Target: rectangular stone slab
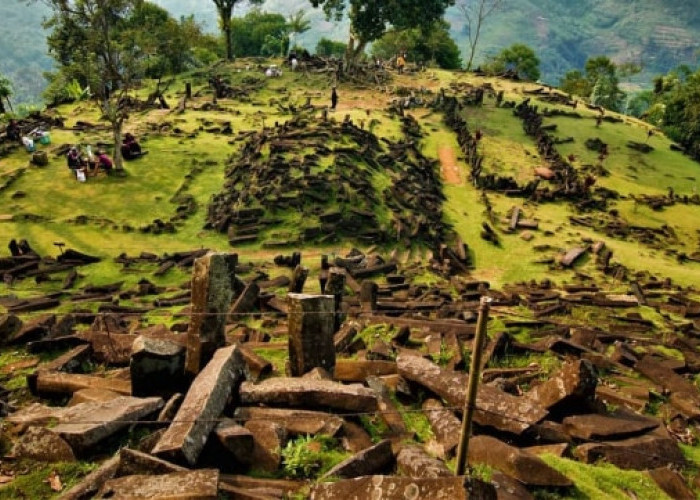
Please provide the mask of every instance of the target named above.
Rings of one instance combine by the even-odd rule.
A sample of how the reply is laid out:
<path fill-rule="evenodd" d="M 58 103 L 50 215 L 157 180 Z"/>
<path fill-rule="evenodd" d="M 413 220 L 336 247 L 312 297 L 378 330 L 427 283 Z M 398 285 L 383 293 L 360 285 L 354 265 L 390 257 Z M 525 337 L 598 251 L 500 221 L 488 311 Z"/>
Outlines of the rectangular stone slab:
<path fill-rule="evenodd" d="M 274 422 L 285 428 L 288 433 L 304 435 L 309 434 L 313 435 L 318 434 L 324 434 L 329 436 L 333 436 L 342 428 L 343 420 L 339 417 L 332 414 L 321 412 L 303 410 L 274 408 L 252 407 L 241 407 L 236 410 L 235 416 L 240 419 L 244 420 L 269 421 Z"/>
<path fill-rule="evenodd" d="M 163 400 L 157 397 L 145 398 L 120 397 L 106 402 L 94 403 L 83 403 L 67 408 L 58 419 L 60 423 L 51 430 L 56 433 L 69 443 L 74 450 L 83 450 L 99 442 L 131 424 L 132 421 L 137 421 L 155 412 L 163 406 Z"/>
<path fill-rule="evenodd" d="M 494 387 L 481 384 L 477 393 L 476 408 L 474 419 L 479 425 L 492 427 L 516 434 L 520 434 L 534 424 L 540 421 L 547 415 L 547 411 L 527 399 L 511 395 Z M 466 401 L 467 387 L 467 374 L 444 371 L 438 365 L 418 356 L 401 354 L 397 358 L 397 366 L 401 376 L 424 386 L 447 401 L 451 407 L 463 408 Z"/>
<path fill-rule="evenodd" d="M 446 500 L 497 500 L 496 492 L 494 486 L 463 476 L 421 479 L 390 476 L 366 476 L 330 483 L 319 483 L 312 488 L 309 500 L 368 499 L 396 500 L 417 499 Z"/>
<path fill-rule="evenodd" d="M 195 464 L 209 434 L 216 424 L 215 419 L 219 418 L 235 384 L 241 379 L 244 367 L 242 358 L 235 345 L 217 350 L 212 359 L 197 376 L 193 382 L 179 410 L 170 426 L 153 449 L 152 453 L 177 462 L 185 461 L 191 465 Z"/>
<path fill-rule="evenodd" d="M 240 389 L 240 400 L 242 404 L 250 405 L 261 404 L 276 406 L 302 407 L 315 409 L 330 408 L 339 410 L 364 412 L 377 410 L 377 400 L 373 391 L 358 384 L 344 385 L 330 381 L 293 378 L 275 378 L 266 380 L 258 384 L 244 382 Z"/>
<path fill-rule="evenodd" d="M 219 471 L 215 469 L 201 469 L 199 470 L 158 475 L 134 475 L 108 480 L 101 489 L 98 497 L 104 497 L 157 500 L 216 500 L 218 496 Z"/>

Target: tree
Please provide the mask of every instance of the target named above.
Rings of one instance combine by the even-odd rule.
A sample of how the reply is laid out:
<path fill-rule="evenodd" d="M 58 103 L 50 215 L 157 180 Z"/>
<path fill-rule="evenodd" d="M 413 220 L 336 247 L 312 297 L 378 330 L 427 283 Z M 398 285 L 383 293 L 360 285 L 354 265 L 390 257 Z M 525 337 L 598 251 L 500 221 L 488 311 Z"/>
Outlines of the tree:
<path fill-rule="evenodd" d="M 129 19 L 143 4 L 143 0 L 47 0 L 55 15 L 46 24 L 54 29 L 49 38 L 50 49 L 60 63 L 65 64 L 89 86 L 102 115 L 111 125 L 115 145 L 114 162 L 117 171 L 123 171 L 123 163 L 120 150 L 122 126 L 129 113 L 128 94 L 136 77 L 142 73 L 142 65 L 146 57 L 144 49 L 134 37 L 134 33 L 127 28 Z M 75 52 L 69 53 L 65 50 L 69 47 L 75 47 Z M 76 47 L 75 39 L 81 43 Z"/>
<path fill-rule="evenodd" d="M 396 0 L 388 1 L 366 0 L 348 0 L 349 17 L 351 26 L 350 38 L 346 55 L 346 67 L 351 70 L 359 55 L 363 53 L 368 43 L 378 39 L 386 32 L 389 26 L 399 30 L 432 26 L 434 22 L 442 18 L 447 7 L 454 5 L 455 0 Z M 314 7 L 322 7 L 328 19 L 333 17 L 337 20 L 341 19 L 346 9 L 346 0 L 309 0 Z"/>
<path fill-rule="evenodd" d="M 9 79 L 1 74 L 0 75 L 0 114 L 6 113 L 5 104 L 3 103 L 3 99 L 6 100 L 9 108 L 12 109 L 11 103 L 9 98 L 13 93 L 12 85 Z"/>
<path fill-rule="evenodd" d="M 589 80 L 585 76 L 580 70 L 569 70 L 560 80 L 560 89 L 569 94 L 588 98 L 592 90 Z"/>
<path fill-rule="evenodd" d="M 289 41 L 288 44 L 290 50 L 295 44 L 296 40 L 296 36 L 304 33 L 310 29 L 311 24 L 306 16 L 306 12 L 301 9 L 293 14 L 290 14 L 287 20 L 287 28 Z"/>
<path fill-rule="evenodd" d="M 287 35 L 287 21 L 282 14 L 263 12 L 258 9 L 253 9 L 244 16 L 232 20 L 233 31 L 232 35 L 234 55 L 238 57 L 248 57 L 266 55 L 280 55 L 282 50 L 286 50 L 288 40 Z"/>
<path fill-rule="evenodd" d="M 503 6 L 505 0 L 463 0 L 458 3 L 458 7 L 465 19 L 466 23 L 465 27 L 468 35 L 469 55 L 466 67 L 467 71 L 471 70 L 482 28 L 486 20 Z"/>
<path fill-rule="evenodd" d="M 317 56 L 331 57 L 335 57 L 342 58 L 345 53 L 347 49 L 347 44 L 325 38 L 321 38 L 318 42 L 316 46 L 315 52 Z"/>
<path fill-rule="evenodd" d="M 461 67 L 461 61 L 459 49 L 450 36 L 448 30 L 449 26 L 446 21 L 442 20 L 434 23 L 433 29 L 420 29 L 416 28 L 405 30 L 390 30 L 372 45 L 372 54 L 382 59 L 388 59 L 400 52 L 406 52 L 410 59 L 426 63 L 433 61 L 442 69 L 457 69 Z"/>
<path fill-rule="evenodd" d="M 523 44 L 516 44 L 504 49 L 497 55 L 490 60 L 487 65 L 490 72 L 496 74 L 506 71 L 514 71 L 521 79 L 534 81 L 540 78 L 540 73 L 539 67 L 540 61 L 533 49 Z"/>
<path fill-rule="evenodd" d="M 232 30 L 232 17 L 234 8 L 237 4 L 241 4 L 247 1 L 252 5 L 261 5 L 265 0 L 212 0 L 216 7 L 222 32 L 225 39 L 226 49 L 226 58 L 232 61 L 234 53 L 233 51 Z"/>

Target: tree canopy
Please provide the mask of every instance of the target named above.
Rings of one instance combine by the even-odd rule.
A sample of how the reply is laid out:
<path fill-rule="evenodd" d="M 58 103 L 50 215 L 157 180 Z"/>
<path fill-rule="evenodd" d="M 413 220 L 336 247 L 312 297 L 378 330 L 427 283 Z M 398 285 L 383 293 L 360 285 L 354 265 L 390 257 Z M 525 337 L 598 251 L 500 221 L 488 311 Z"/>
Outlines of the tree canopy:
<path fill-rule="evenodd" d="M 372 45 L 372 55 L 384 59 L 388 59 L 400 52 L 405 52 L 410 60 L 427 64 L 432 62 L 443 69 L 457 69 L 461 67 L 461 60 L 459 48 L 449 34 L 449 24 L 444 21 L 437 21 L 431 29 L 420 29 L 416 28 L 404 30 L 391 29 L 381 38 Z"/>
<path fill-rule="evenodd" d="M 521 79 L 534 81 L 539 79 L 540 75 L 539 65 L 540 61 L 533 49 L 523 44 L 516 44 L 504 49 L 498 54 L 490 59 L 487 65 L 487 69 L 494 74 L 499 74 L 508 71 L 514 71 Z"/>
<path fill-rule="evenodd" d="M 367 44 L 380 38 L 391 27 L 397 30 L 420 28 L 426 29 L 442 18 L 446 9 L 454 4 L 456 0 L 396 0 L 384 2 L 373 0 L 348 0 L 348 14 L 351 24 L 351 35 L 350 48 L 354 49 L 351 55 L 352 60 L 363 52 Z M 322 7 L 328 18 L 341 19 L 346 10 L 346 0 L 309 0 L 314 7 Z"/>
<path fill-rule="evenodd" d="M 232 35 L 232 25 L 233 11 L 235 6 L 247 2 L 252 5 L 261 5 L 265 0 L 211 0 L 214 2 L 219 18 L 219 23 L 225 40 L 226 50 L 226 56 L 228 60 L 232 60 L 234 55 Z"/>

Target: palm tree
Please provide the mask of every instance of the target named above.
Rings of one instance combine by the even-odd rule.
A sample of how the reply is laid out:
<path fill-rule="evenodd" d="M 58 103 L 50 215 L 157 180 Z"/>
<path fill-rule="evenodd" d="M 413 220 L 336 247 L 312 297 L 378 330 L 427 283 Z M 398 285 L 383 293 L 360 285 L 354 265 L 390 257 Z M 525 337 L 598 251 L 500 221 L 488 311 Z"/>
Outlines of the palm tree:
<path fill-rule="evenodd" d="M 293 14 L 290 14 L 287 20 L 287 28 L 289 40 L 289 46 L 288 50 L 291 51 L 295 43 L 296 34 L 302 34 L 310 29 L 311 23 L 306 17 L 306 13 L 302 8 Z"/>
<path fill-rule="evenodd" d="M 0 114 L 6 113 L 5 104 L 4 106 L 3 99 L 6 100 L 9 108 L 12 112 L 12 106 L 9 98 L 13 94 L 12 85 L 9 79 L 1 74 L 0 75 Z"/>

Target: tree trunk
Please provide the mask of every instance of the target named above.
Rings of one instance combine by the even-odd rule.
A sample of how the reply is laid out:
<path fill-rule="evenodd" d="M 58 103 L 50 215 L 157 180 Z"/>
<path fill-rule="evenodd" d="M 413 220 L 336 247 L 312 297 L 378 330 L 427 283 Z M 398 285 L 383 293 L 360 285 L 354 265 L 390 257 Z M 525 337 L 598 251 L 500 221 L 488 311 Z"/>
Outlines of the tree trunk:
<path fill-rule="evenodd" d="M 231 33 L 232 35 L 230 20 L 224 21 L 223 32 L 224 30 L 224 35 L 226 39 L 226 54 L 227 60 L 232 61 L 233 59 L 233 43 Z"/>
<path fill-rule="evenodd" d="M 13 107 L 12 105 L 9 97 L 6 98 L 6 99 L 8 106 L 10 110 L 10 112 L 14 113 Z"/>
<path fill-rule="evenodd" d="M 1 97 L 0 100 L 0 114 L 2 114 L 6 113 L 5 107 L 3 101 Z"/>
<path fill-rule="evenodd" d="M 121 151 L 122 137 L 122 120 L 118 120 L 112 123 L 113 130 L 113 134 L 115 146 L 114 157 L 114 165 L 115 169 L 119 171 L 123 171 L 123 160 Z"/>

